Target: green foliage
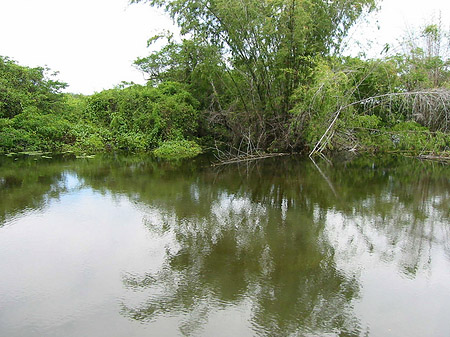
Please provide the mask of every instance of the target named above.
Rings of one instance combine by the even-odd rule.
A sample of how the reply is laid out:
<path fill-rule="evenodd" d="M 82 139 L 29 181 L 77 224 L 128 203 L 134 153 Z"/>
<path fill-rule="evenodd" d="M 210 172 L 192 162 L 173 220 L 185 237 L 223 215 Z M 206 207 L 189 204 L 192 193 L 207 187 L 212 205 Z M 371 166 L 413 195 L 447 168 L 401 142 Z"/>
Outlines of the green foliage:
<path fill-rule="evenodd" d="M 111 146 L 118 149 L 136 151 L 141 151 L 154 148 L 162 141 L 178 139 L 188 139 L 196 136 L 199 120 L 198 103 L 182 84 L 174 82 L 164 82 L 157 87 L 134 85 L 127 88 L 106 90 L 95 94 L 88 98 L 84 115 L 85 118 L 105 128 L 111 132 L 112 142 Z"/>
<path fill-rule="evenodd" d="M 361 15 L 375 9 L 376 0 L 327 1 L 323 0 L 308 0 L 304 1 L 290 0 L 263 1 L 257 0 L 149 0 L 150 5 L 164 8 L 178 24 L 184 37 L 190 37 L 179 44 L 170 40 L 163 49 L 137 61 L 139 67 L 158 80 L 170 79 L 192 84 L 191 90 L 207 110 L 212 110 L 213 120 L 223 126 L 233 141 L 240 142 L 245 139 L 263 148 L 275 143 L 284 135 L 290 109 L 294 107 L 291 98 L 295 88 L 306 83 L 315 59 L 337 51 L 343 38 L 350 28 Z M 132 4 L 146 0 L 132 0 Z"/>
<path fill-rule="evenodd" d="M 430 132 L 427 128 L 422 126 L 414 121 L 400 122 L 391 127 L 386 127 L 378 116 L 352 116 L 342 128 L 352 132 L 353 140 L 353 145 L 358 151 L 371 152 L 381 152 L 400 153 L 412 155 L 427 154 L 441 154 L 450 152 L 450 134 L 441 132 Z M 342 135 L 337 135 L 335 142 L 343 142 Z"/>
<path fill-rule="evenodd" d="M 0 56 L 0 118 L 12 118 L 17 115 L 24 112 L 28 109 L 33 109 L 41 113 L 51 113 L 60 111 L 62 107 L 62 95 L 59 91 L 67 86 L 66 84 L 52 79 L 47 76 L 49 68 L 31 68 L 18 65 L 16 62 L 6 57 Z"/>
<path fill-rule="evenodd" d="M 201 147 L 193 141 L 180 140 L 182 141 L 167 141 L 152 152 L 156 155 L 155 156 L 166 159 L 172 159 L 191 158 L 196 156 L 202 152 Z"/>
<path fill-rule="evenodd" d="M 337 70 L 332 69 L 332 66 L 327 62 L 322 61 L 314 68 L 309 84 L 301 86 L 295 91 L 294 98 L 297 103 L 291 111 L 293 115 L 293 122 L 291 125 L 291 136 L 295 139 L 301 139 L 306 146 L 312 148 L 326 130 L 340 107 L 348 103 L 349 99 L 349 92 L 351 89 L 351 79 L 347 71 L 343 69 Z"/>
<path fill-rule="evenodd" d="M 122 150 L 133 152 L 140 152 L 155 148 L 162 142 L 169 140 L 191 139 L 197 137 L 199 122 L 198 102 L 186 89 L 186 85 L 175 82 L 164 82 L 156 87 L 135 85 L 103 91 L 88 97 L 80 95 L 63 94 L 58 91 L 63 88 L 64 84 L 47 79 L 43 68 L 30 68 L 21 66 L 6 58 L 0 58 L 0 152 L 34 151 L 38 150 L 49 151 L 72 151 L 78 153 L 93 153 L 105 151 Z"/>
<path fill-rule="evenodd" d="M 381 118 L 375 115 L 357 115 L 351 114 L 350 119 L 348 122 L 348 126 L 355 128 L 359 128 L 374 129 L 378 128 L 381 126 L 382 122 Z"/>
<path fill-rule="evenodd" d="M 420 48 L 415 48 L 406 55 L 401 54 L 391 57 L 391 60 L 397 63 L 398 74 L 399 74 L 402 86 L 406 91 L 410 91 L 443 86 L 450 78 L 450 73 L 448 70 L 448 64 L 438 56 L 427 57 L 424 51 Z"/>
<path fill-rule="evenodd" d="M 444 46 L 450 46 L 450 32 L 443 29 L 440 21 L 428 24 L 420 29 L 420 33 L 414 32 L 402 41 L 403 53 L 397 54 L 391 58 L 397 65 L 398 71 L 404 88 L 409 91 L 427 88 L 432 88 L 449 86 L 450 82 L 450 56 L 448 47 Z"/>
<path fill-rule="evenodd" d="M 393 59 L 364 61 L 352 58 L 346 58 L 342 60 L 334 59 L 318 61 L 307 85 L 300 86 L 293 97 L 297 103 L 291 111 L 293 115 L 290 135 L 292 144 L 296 141 L 312 150 L 321 138 L 322 141 L 321 149 L 336 150 L 355 150 L 373 152 L 396 152 L 413 154 L 428 153 L 444 153 L 450 150 L 449 133 L 431 132 L 430 129 L 412 120 L 417 112 L 412 113 L 413 105 L 406 101 L 406 96 L 390 96 L 390 94 L 406 90 L 397 64 Z M 430 111 L 427 126 L 432 127 L 433 118 L 445 119 L 449 112 L 445 111 Z"/>
<path fill-rule="evenodd" d="M 73 142 L 70 123 L 61 115 L 64 107 L 64 95 L 59 92 L 66 84 L 49 78 L 47 74 L 49 69 L 39 67 L 33 68 L 21 66 L 9 58 L 0 56 L 0 152 L 34 150 L 57 151 L 63 149 L 63 144 Z"/>
<path fill-rule="evenodd" d="M 0 152 L 19 151 L 71 151 L 79 153 L 92 153 L 117 150 L 133 152 L 150 151 L 160 146 L 156 152 L 164 157 L 181 156 L 195 148 L 193 141 L 203 144 L 219 141 L 238 147 L 272 151 L 296 151 L 311 148 L 330 130 L 321 149 L 335 150 L 400 151 L 414 153 L 448 151 L 448 133 L 430 131 L 448 131 L 448 103 L 433 104 L 446 95 L 436 96 L 429 101 L 413 101 L 403 93 L 431 88 L 450 88 L 450 61 L 440 48 L 447 35 L 438 24 L 430 24 L 421 30 L 420 43 L 410 40 L 405 43 L 403 53 L 377 60 L 362 60 L 357 58 L 336 56 L 340 41 L 359 17 L 375 8 L 376 0 L 327 1 L 323 0 L 282 0 L 268 1 L 246 0 L 149 0 L 150 5 L 163 7 L 179 24 L 184 39 L 176 42 L 171 35 L 159 35 L 149 40 L 149 44 L 163 37 L 167 40 L 161 49 L 135 61 L 135 65 L 150 76 L 146 86 L 124 82 L 116 88 L 85 96 L 59 93 L 65 84 L 47 77 L 48 69 L 23 67 L 5 57 L 0 57 Z"/>
<path fill-rule="evenodd" d="M 351 73 L 351 83 L 354 91 L 353 95 L 356 102 L 362 99 L 388 93 L 397 92 L 402 90 L 401 83 L 399 76 L 399 70 L 395 61 L 389 58 L 385 59 L 367 60 L 362 60 L 358 58 L 347 57 L 342 60 L 341 67 L 347 70 L 348 73 Z"/>
<path fill-rule="evenodd" d="M 112 144 L 112 135 L 110 131 L 105 128 L 83 120 L 79 120 L 78 122 L 72 125 L 72 133 L 75 139 L 75 141 L 71 144 L 66 144 L 64 148 L 65 151 L 70 151 L 76 153 L 96 153 L 101 152 L 112 149 L 111 142 Z"/>
<path fill-rule="evenodd" d="M 399 123 L 392 128 L 392 132 L 398 134 L 393 137 L 393 148 L 402 151 L 414 153 L 421 153 L 425 152 L 438 153 L 450 150 L 450 134 L 445 134 L 441 132 L 432 133 L 426 128 L 413 121 Z"/>
<path fill-rule="evenodd" d="M 65 144 L 69 144 L 73 142 L 74 138 L 71 132 L 71 124 L 61 116 L 48 114 L 49 115 L 42 115 L 35 112 L 25 112 L 15 116 L 11 119 L 7 120 L 3 119 L 0 125 L 0 151 L 6 152 L 9 151 L 28 151 L 32 150 L 57 151 L 61 151 Z"/>

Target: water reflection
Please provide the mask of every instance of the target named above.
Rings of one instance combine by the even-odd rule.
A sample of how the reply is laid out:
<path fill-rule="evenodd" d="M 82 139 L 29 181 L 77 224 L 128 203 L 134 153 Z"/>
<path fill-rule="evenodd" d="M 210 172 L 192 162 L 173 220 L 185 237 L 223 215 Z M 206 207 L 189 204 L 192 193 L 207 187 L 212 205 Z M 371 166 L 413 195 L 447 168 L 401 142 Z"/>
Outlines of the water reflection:
<path fill-rule="evenodd" d="M 198 214 L 179 217 L 174 214 L 161 223 L 148 223 L 149 230 L 161 233 L 162 228 L 174 231 L 178 249 L 167 254 L 164 266 L 160 271 L 140 276 L 126 275 L 123 282 L 128 288 L 147 291 L 150 299 L 136 307 L 131 307 L 124 303 L 123 313 L 140 321 L 152 321 L 160 315 L 180 313 L 201 312 L 201 315 L 194 315 L 179 328 L 187 335 L 201 328 L 209 313 L 229 307 L 231 311 L 249 301 L 251 305 L 251 326 L 264 334 L 287 335 L 301 331 L 347 331 L 349 336 L 356 329 L 349 302 L 356 294 L 358 286 L 354 279 L 346 277 L 334 268 L 332 249 L 321 238 L 324 225 L 323 221 L 314 222 L 310 213 L 289 207 L 281 224 L 280 219 L 281 213 L 279 207 L 251 202 L 245 190 L 238 195 L 219 191 L 211 201 L 209 211 Z M 179 204 L 174 205 L 176 209 L 183 208 L 181 198 Z M 208 196 L 200 194 L 200 198 L 204 203 Z"/>
<path fill-rule="evenodd" d="M 61 193 L 67 192 L 66 177 L 61 165 L 42 160 L 38 164 L 37 160 L 21 160 L 13 163 L 13 159 L 3 157 L 0 161 L 0 227 L 9 219 L 22 213 L 28 211 L 38 211 L 45 207 L 49 200 L 59 198 Z"/>
<path fill-rule="evenodd" d="M 379 330 L 364 305 L 370 306 L 370 280 L 365 271 L 381 264 L 394 279 L 397 274 L 408 280 L 443 278 L 447 280 L 448 274 L 438 274 L 436 264 L 450 265 L 450 231 L 448 224 L 450 217 L 450 170 L 447 166 L 404 159 L 386 159 L 360 158 L 350 161 L 335 161 L 333 165 L 323 162 L 314 163 L 298 158 L 275 159 L 243 166 L 231 166 L 212 169 L 203 162 L 190 161 L 175 165 L 142 158 L 117 158 L 69 162 L 63 160 L 37 164 L 29 162 L 1 164 L 0 170 L 1 193 L 0 224 L 24 210 L 44 207 L 49 199 L 56 198 L 74 188 L 90 188 L 101 194 L 124 197 L 131 201 L 140 214 L 151 243 L 162 257 L 160 264 L 142 272 L 126 269 L 122 271 L 123 292 L 120 302 L 122 316 L 146 325 L 175 324 L 180 335 L 207 335 L 228 328 L 229 321 L 234 323 L 240 336 L 339 336 L 388 335 L 381 324 Z M 450 332 L 447 326 L 437 326 L 437 336 L 444 336 Z M 77 182 L 73 187 L 67 178 L 76 176 Z M 412 298 L 405 306 L 415 305 Z M 411 332 L 417 327 L 411 321 Z M 35 172 L 29 177 L 24 173 Z M 446 292 L 442 298 L 450 298 Z"/>

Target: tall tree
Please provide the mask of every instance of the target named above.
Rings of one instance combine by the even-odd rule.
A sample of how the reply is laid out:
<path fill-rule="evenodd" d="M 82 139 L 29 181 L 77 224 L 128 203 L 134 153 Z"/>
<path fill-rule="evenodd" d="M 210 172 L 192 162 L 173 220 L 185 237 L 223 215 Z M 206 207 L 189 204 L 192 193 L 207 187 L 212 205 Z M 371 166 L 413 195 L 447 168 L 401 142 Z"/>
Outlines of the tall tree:
<path fill-rule="evenodd" d="M 238 124 L 249 130 L 249 134 L 257 135 L 265 146 L 272 142 L 283 129 L 278 126 L 282 125 L 292 107 L 291 96 L 295 88 L 307 79 L 308 72 L 315 57 L 328 55 L 339 50 L 339 44 L 350 28 L 361 15 L 375 9 L 377 0 L 178 0 L 131 0 L 132 3 L 147 2 L 153 6 L 162 7 L 177 23 L 181 29 L 181 34 L 207 46 L 214 46 L 220 50 L 222 66 L 229 81 L 235 88 L 235 102 L 232 110 L 243 112 L 244 120 L 240 119 Z"/>

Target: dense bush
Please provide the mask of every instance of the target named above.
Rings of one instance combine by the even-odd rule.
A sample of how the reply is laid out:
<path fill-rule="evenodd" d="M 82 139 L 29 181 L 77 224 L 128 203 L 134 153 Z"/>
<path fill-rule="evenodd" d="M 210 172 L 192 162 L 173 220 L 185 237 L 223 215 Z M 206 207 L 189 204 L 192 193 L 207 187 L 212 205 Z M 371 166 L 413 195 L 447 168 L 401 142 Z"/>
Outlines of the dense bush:
<path fill-rule="evenodd" d="M 83 115 L 85 119 L 93 122 L 97 125 L 110 131 L 111 137 L 110 147 L 124 150 L 139 151 L 152 149 L 158 146 L 162 141 L 189 139 L 196 137 L 199 121 L 198 103 L 181 83 L 167 82 L 156 87 L 135 85 L 122 89 L 113 89 L 100 92 L 89 97 Z"/>
<path fill-rule="evenodd" d="M 449 129 L 444 122 L 448 121 L 449 113 L 447 106 L 448 95 L 446 89 L 426 91 L 422 94 L 405 94 L 411 82 L 404 82 L 408 74 L 392 58 L 364 61 L 352 58 L 334 59 L 318 61 L 312 73 L 309 83 L 298 88 L 292 98 L 297 102 L 291 111 L 292 117 L 289 136 L 291 144 L 300 144 L 305 148 L 318 150 L 315 146 L 321 140 L 320 150 L 354 150 L 368 152 L 388 151 L 414 154 L 425 153 L 441 153 L 450 151 L 450 135 L 445 131 Z M 423 81 L 418 82 L 415 91 L 431 85 L 428 77 L 424 76 Z"/>
<path fill-rule="evenodd" d="M 0 152 L 37 151 L 68 151 L 92 153 L 104 151 L 123 150 L 135 152 L 153 149 L 165 141 L 191 139 L 196 138 L 199 121 L 198 103 L 186 89 L 185 85 L 174 82 L 165 82 L 156 87 L 135 85 L 103 91 L 90 96 L 64 94 L 60 92 L 66 85 L 47 76 L 48 69 L 24 67 L 5 57 L 0 57 Z"/>
<path fill-rule="evenodd" d="M 372 60 L 331 55 L 332 36 L 340 38 L 339 31 L 330 30 L 322 36 L 319 30 L 312 35 L 304 36 L 306 25 L 285 25 L 284 14 L 290 13 L 295 22 L 314 17 L 316 13 L 307 8 L 282 7 L 285 2 L 273 3 L 267 9 L 276 14 L 275 27 L 259 17 L 261 7 L 258 1 L 236 2 L 232 10 L 226 6 L 220 14 L 226 19 L 243 5 L 253 10 L 255 22 L 245 22 L 247 28 L 264 27 L 267 31 L 256 34 L 262 46 L 270 40 L 277 49 L 254 47 L 248 55 L 245 30 L 229 27 L 229 48 L 217 43 L 225 32 L 219 23 L 198 21 L 195 30 L 189 25 L 183 28 L 203 33 L 177 43 L 169 36 L 167 46 L 145 58 L 138 59 L 135 64 L 151 76 L 148 85 L 125 85 L 86 96 L 60 93 L 65 84 L 48 77 L 48 69 L 24 67 L 5 57 L 0 57 L 0 152 L 21 151 L 71 151 L 79 153 L 91 153 L 116 150 L 132 152 L 152 151 L 160 157 L 182 157 L 200 153 L 198 144 L 221 143 L 236 149 L 258 152 L 298 151 L 315 149 L 319 141 L 318 152 L 328 150 L 383 151 L 416 153 L 449 151 L 450 105 L 450 60 L 437 52 L 442 34 L 438 25 L 428 25 L 420 34 L 428 42 L 424 45 L 408 43 L 403 53 Z M 372 9 L 373 0 L 357 1 L 362 7 L 354 13 L 350 7 L 345 10 L 358 16 L 363 8 Z M 159 1 L 174 15 L 180 13 L 166 1 Z M 341 3 L 326 3 L 331 9 Z M 199 12 L 195 10 L 192 14 L 197 21 Z M 207 35 L 213 40 L 204 40 Z"/>

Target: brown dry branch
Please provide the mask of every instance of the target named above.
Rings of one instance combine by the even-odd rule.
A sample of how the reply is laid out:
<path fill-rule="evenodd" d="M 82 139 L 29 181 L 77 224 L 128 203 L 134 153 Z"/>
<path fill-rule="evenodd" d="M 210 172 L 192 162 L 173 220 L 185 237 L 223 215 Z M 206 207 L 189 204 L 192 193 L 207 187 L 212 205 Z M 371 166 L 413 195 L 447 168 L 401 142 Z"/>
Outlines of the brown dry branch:
<path fill-rule="evenodd" d="M 228 150 L 220 149 L 216 141 L 215 148 L 215 153 L 214 155 L 217 161 L 217 162 L 212 164 L 212 166 L 217 166 L 235 163 L 245 162 L 273 157 L 291 155 L 287 153 L 267 153 L 261 150 L 259 146 L 259 141 L 256 142 L 252 141 L 251 132 L 252 131 L 248 130 L 247 134 L 244 134 L 238 147 L 228 144 Z"/>
<path fill-rule="evenodd" d="M 418 156 L 419 159 L 426 160 L 436 161 L 444 163 L 450 164 L 450 155 L 444 156 L 426 155 L 422 155 Z"/>
<path fill-rule="evenodd" d="M 259 153 L 259 154 L 243 156 L 239 156 L 232 158 L 228 160 L 220 160 L 217 162 L 212 164 L 213 167 L 218 166 L 230 164 L 246 162 L 255 160 L 259 160 L 269 158 L 275 157 L 288 156 L 292 154 L 290 153 Z"/>

